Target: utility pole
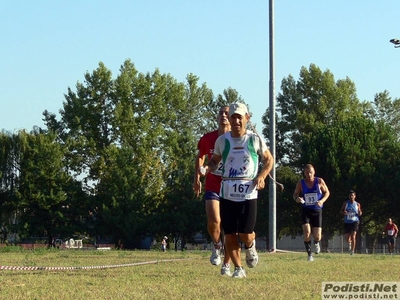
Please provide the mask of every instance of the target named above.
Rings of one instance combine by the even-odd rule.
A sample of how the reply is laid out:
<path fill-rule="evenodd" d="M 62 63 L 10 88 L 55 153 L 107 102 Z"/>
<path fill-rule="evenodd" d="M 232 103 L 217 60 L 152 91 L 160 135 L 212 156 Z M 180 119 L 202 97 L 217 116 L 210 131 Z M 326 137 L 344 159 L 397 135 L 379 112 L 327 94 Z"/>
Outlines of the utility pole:
<path fill-rule="evenodd" d="M 270 69 L 269 92 L 269 130 L 270 150 L 273 157 L 274 164 L 271 173 L 272 178 L 276 178 L 275 155 L 275 94 L 274 71 L 274 0 L 269 0 L 269 65 Z M 270 177 L 269 182 L 269 250 L 272 252 L 276 252 L 276 185 Z"/>

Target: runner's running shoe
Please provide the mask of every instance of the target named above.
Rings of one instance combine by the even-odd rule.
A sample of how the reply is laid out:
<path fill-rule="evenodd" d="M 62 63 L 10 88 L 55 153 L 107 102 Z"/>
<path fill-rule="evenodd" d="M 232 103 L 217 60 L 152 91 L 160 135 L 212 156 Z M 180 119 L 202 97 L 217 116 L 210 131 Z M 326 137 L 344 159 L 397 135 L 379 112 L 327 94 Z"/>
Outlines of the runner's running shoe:
<path fill-rule="evenodd" d="M 249 248 L 245 250 L 246 254 L 246 263 L 249 268 L 252 268 L 256 266 L 258 262 L 258 255 L 256 249 L 256 242 L 254 239 L 252 246 Z"/>
<path fill-rule="evenodd" d="M 218 249 L 214 248 L 210 258 L 210 261 L 212 265 L 217 265 L 217 266 L 221 264 L 221 258 L 220 249 Z"/>
<path fill-rule="evenodd" d="M 230 264 L 225 264 L 225 262 L 222 266 L 221 271 L 221 275 L 225 275 L 232 276 L 232 274 L 230 270 Z"/>
<path fill-rule="evenodd" d="M 314 243 L 314 249 L 315 247 L 314 251 L 315 249 L 315 254 L 319 254 L 320 252 L 320 243 L 318 242 L 316 243 Z"/>
<path fill-rule="evenodd" d="M 232 276 L 232 278 L 245 278 L 246 276 L 245 270 L 241 267 L 235 267 L 235 270 Z"/>

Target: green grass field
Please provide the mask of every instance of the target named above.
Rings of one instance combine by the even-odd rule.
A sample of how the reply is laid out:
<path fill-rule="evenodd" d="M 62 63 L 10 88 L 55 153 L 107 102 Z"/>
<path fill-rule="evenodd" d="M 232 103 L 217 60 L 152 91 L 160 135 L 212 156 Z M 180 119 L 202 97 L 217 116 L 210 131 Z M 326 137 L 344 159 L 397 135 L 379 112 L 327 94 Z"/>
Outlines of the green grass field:
<path fill-rule="evenodd" d="M 382 281 L 399 281 L 400 255 L 358 255 L 322 253 L 314 256 L 315 262 L 308 262 L 306 253 L 278 253 L 272 254 L 259 252 L 259 264 L 253 269 L 246 268 L 247 278 L 237 279 L 220 276 L 220 267 L 212 266 L 209 262 L 210 251 L 161 252 L 157 251 L 119 251 L 49 250 L 48 249 L 0 252 L 1 266 L 11 266 L 20 267 L 15 270 L 0 270 L 0 299 L 250 299 L 321 299 L 321 282 L 326 281 L 348 281 L 353 282 Z M 39 267 L 57 267 L 61 270 L 39 270 Z M 22 266 L 31 268 L 31 270 L 21 270 Z M 90 268 L 104 265 L 104 269 Z M 62 270 L 68 267 L 76 267 L 71 270 Z"/>

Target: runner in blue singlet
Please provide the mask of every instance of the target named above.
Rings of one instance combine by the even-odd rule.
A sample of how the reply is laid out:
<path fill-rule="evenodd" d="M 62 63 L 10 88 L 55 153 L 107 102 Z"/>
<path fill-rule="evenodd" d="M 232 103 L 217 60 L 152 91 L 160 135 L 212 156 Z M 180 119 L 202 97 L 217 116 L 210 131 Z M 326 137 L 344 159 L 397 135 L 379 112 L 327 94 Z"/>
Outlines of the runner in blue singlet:
<path fill-rule="evenodd" d="M 305 166 L 304 172 L 305 178 L 299 181 L 296 186 L 293 196 L 293 199 L 298 203 L 302 203 L 302 227 L 304 235 L 304 242 L 308 256 L 308 261 L 313 261 L 311 246 L 311 233 L 313 234 L 314 242 L 314 251 L 317 255 L 320 251 L 320 242 L 322 235 L 322 210 L 324 202 L 327 200 L 330 194 L 329 190 L 323 179 L 315 176 L 315 169 L 310 163 Z"/>

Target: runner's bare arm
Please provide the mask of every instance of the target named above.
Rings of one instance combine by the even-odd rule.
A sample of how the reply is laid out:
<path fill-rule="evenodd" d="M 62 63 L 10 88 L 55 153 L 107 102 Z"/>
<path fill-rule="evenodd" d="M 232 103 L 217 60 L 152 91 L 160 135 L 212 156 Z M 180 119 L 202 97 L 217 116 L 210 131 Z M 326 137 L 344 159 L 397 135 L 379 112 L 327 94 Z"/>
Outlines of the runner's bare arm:
<path fill-rule="evenodd" d="M 322 194 L 323 192 L 323 197 L 317 202 L 321 205 L 327 200 L 330 195 L 329 189 L 325 183 L 325 182 L 322 178 L 319 178 L 319 183 Z"/>
<path fill-rule="evenodd" d="M 214 153 L 212 156 L 211 160 L 209 161 L 205 167 L 207 173 L 215 171 L 217 169 L 218 165 L 221 160 L 222 157 L 221 156 Z"/>
<path fill-rule="evenodd" d="M 300 195 L 302 191 L 301 181 L 298 181 L 296 185 L 296 186 L 295 190 L 293 194 L 293 198 L 296 202 L 297 203 L 301 203 L 302 201 L 302 197 L 301 199 Z"/>
<path fill-rule="evenodd" d="M 340 213 L 343 215 L 347 215 L 347 214 L 346 210 L 345 212 L 346 202 L 343 202 L 342 206 L 340 210 Z"/>
<path fill-rule="evenodd" d="M 269 150 L 266 150 L 263 154 L 263 158 L 262 156 L 263 162 L 263 167 L 262 169 L 258 175 L 254 180 L 254 183 L 258 190 L 259 189 L 260 190 L 264 188 L 265 186 L 265 179 L 271 171 L 273 166 L 273 159 L 272 155 Z"/>
<path fill-rule="evenodd" d="M 205 159 L 205 155 L 201 156 L 199 152 L 195 160 L 195 168 L 194 177 L 193 190 L 195 191 L 196 195 L 197 198 L 201 192 L 202 186 L 200 178 L 200 174 L 199 170 L 200 166 L 203 166 Z"/>

